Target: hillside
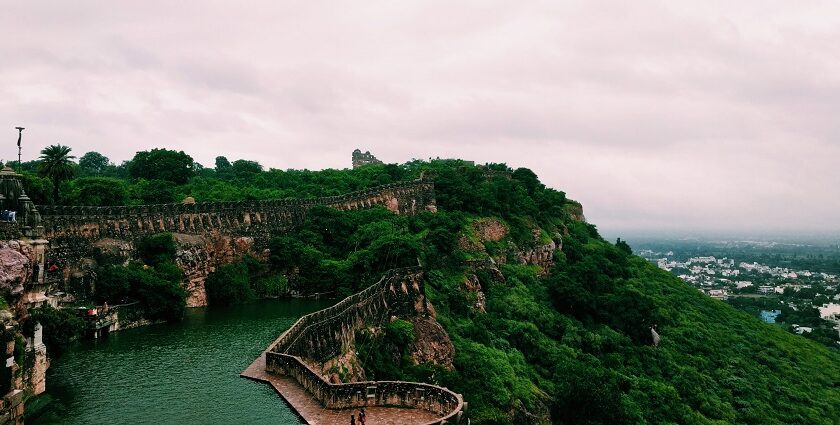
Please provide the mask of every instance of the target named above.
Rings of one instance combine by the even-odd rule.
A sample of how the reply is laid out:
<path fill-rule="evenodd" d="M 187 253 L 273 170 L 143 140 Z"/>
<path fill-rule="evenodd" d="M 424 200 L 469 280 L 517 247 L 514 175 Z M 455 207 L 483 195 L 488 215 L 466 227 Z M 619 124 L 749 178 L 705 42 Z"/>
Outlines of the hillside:
<path fill-rule="evenodd" d="M 347 296 L 373 282 L 386 269 L 422 263 L 426 270 L 426 292 L 446 337 L 432 324 L 399 322 L 357 337 L 359 371 L 337 371 L 340 380 L 364 373 L 369 379 L 418 380 L 440 384 L 465 395 L 474 424 L 610 423 L 653 423 L 840 424 L 840 353 L 764 323 L 708 297 L 636 256 L 622 240 L 613 244 L 600 237 L 595 226 L 584 221 L 582 207 L 559 191 L 544 186 L 530 170 L 497 164 L 478 166 L 458 160 L 415 161 L 401 165 L 368 165 L 355 170 L 295 171 L 263 170 L 256 162 L 217 160 L 216 169 L 201 168 L 192 163 L 183 175 L 165 174 L 172 164 L 138 154 L 134 161 L 119 167 L 77 170 L 86 176 L 62 183 L 66 203 L 101 205 L 150 202 L 173 202 L 190 195 L 198 201 L 334 195 L 390 182 L 417 178 L 422 173 L 434 180 L 438 211 L 409 216 L 395 215 L 383 208 L 343 212 L 321 207 L 312 208 L 301 227 L 272 240 L 269 259 L 248 258 L 221 268 L 207 280 L 211 305 L 241 301 L 285 287 L 304 294 L 328 291 Z M 26 193 L 49 202 L 49 183 L 30 175 Z M 657 347 L 652 344 L 651 325 L 662 337 Z M 434 348 L 424 356 L 416 355 L 420 346 Z M 445 352 L 447 337 L 454 352 Z"/>

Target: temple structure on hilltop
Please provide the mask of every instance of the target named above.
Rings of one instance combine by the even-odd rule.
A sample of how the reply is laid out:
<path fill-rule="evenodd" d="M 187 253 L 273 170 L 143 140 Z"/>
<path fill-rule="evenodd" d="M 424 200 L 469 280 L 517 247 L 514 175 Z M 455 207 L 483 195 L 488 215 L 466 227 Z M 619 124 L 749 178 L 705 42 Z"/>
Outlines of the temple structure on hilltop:
<path fill-rule="evenodd" d="M 382 164 L 383 162 L 379 160 L 373 155 L 368 151 L 362 153 L 360 149 L 355 149 L 352 153 L 352 165 L 354 169 L 367 165 L 374 164 Z"/>

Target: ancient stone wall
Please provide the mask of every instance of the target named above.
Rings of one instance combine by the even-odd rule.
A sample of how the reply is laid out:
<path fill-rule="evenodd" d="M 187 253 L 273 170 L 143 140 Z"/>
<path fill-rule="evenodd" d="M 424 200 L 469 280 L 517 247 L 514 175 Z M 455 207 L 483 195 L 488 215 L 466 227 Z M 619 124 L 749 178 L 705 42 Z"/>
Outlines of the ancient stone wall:
<path fill-rule="evenodd" d="M 93 240 L 104 238 L 133 239 L 139 236 L 163 232 L 173 232 L 191 234 L 203 234 L 213 230 L 218 230 L 228 234 L 260 236 L 273 231 L 284 231 L 301 222 L 310 207 L 321 205 L 343 210 L 352 210 L 382 205 L 396 213 L 409 214 L 435 208 L 433 183 L 422 180 L 416 181 L 393 183 L 343 195 L 317 198 L 212 202 L 185 204 L 166 204 L 131 206 L 96 207 L 84 206 L 38 206 L 44 228 L 44 237 L 50 240 L 71 237 Z"/>
<path fill-rule="evenodd" d="M 65 282 L 85 279 L 84 259 L 94 257 L 100 250 L 126 259 L 134 256 L 135 242 L 144 236 L 164 232 L 172 232 L 179 246 L 176 262 L 185 273 L 184 286 L 188 293 L 187 305 L 192 307 L 206 305 L 206 296 L 203 283 L 207 275 L 218 267 L 246 253 L 262 257 L 271 237 L 285 233 L 303 222 L 307 211 L 314 206 L 325 206 L 341 210 L 354 210 L 381 205 L 398 214 L 412 214 L 424 211 L 436 211 L 433 182 L 422 178 L 412 181 L 388 184 L 343 195 L 308 199 L 289 199 L 102 207 L 68 206 L 38 206 L 44 238 L 50 241 L 45 264 L 59 266 L 61 277 Z"/>
<path fill-rule="evenodd" d="M 238 237 L 251 237 L 258 247 L 265 247 L 272 236 L 284 233 L 302 222 L 308 209 L 318 205 L 344 210 L 352 210 L 381 205 L 396 213 L 411 214 L 427 210 L 436 210 L 433 185 L 430 181 L 416 180 L 408 182 L 393 183 L 339 196 L 304 199 L 258 200 L 244 201 L 102 207 L 70 206 L 38 206 L 44 229 L 44 237 L 50 241 L 51 251 L 56 260 L 72 261 L 87 255 L 93 241 L 105 239 L 132 241 L 147 235 L 164 232 L 169 232 L 194 235 L 208 235 L 214 233 Z"/>
<path fill-rule="evenodd" d="M 308 365 L 306 360 L 322 362 L 341 354 L 344 350 L 351 349 L 355 331 L 370 326 L 380 325 L 394 316 L 405 317 L 422 315 L 427 309 L 420 266 L 388 271 L 380 281 L 326 309 L 303 316 L 295 324 L 282 334 L 266 352 L 266 371 L 293 377 L 325 407 L 337 409 L 370 406 L 399 406 L 423 409 L 437 414 L 442 417 L 428 424 L 458 424 L 464 416 L 465 406 L 462 396 L 444 388 L 428 384 L 396 381 L 375 381 L 340 384 L 331 384 Z"/>
<path fill-rule="evenodd" d="M 304 357 L 320 362 L 325 361 L 340 354 L 352 344 L 356 330 L 369 326 L 379 325 L 392 316 L 407 317 L 422 313 L 425 309 L 425 298 L 422 287 L 422 269 L 418 267 L 411 267 L 392 270 L 386 273 L 380 281 L 360 292 L 348 297 L 331 307 L 303 316 L 278 339 L 270 351 Z"/>

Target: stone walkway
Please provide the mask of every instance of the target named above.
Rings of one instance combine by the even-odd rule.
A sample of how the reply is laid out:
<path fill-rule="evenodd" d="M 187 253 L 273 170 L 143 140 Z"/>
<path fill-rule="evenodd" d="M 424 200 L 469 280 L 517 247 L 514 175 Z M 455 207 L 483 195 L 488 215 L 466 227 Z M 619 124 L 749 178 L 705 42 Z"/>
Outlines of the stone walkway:
<path fill-rule="evenodd" d="M 358 409 L 326 409 L 309 394 L 297 381 L 292 378 L 270 374 L 265 371 L 265 354 L 263 353 L 244 371 L 239 375 L 242 377 L 270 384 L 291 407 L 310 425 L 346 425 L 350 423 L 350 415 L 358 415 Z M 426 410 L 403 408 L 370 407 L 365 409 L 368 418 L 367 425 L 404 425 L 425 424 L 440 417 Z"/>

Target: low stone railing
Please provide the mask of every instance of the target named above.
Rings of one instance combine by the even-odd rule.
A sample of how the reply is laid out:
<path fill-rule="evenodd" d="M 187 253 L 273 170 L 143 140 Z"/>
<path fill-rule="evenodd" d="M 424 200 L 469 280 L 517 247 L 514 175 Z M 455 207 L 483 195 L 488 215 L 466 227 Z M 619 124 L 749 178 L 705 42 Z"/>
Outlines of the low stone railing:
<path fill-rule="evenodd" d="M 266 355 L 266 371 L 273 373 L 292 377 L 326 408 L 335 409 L 357 408 L 370 406 L 399 407 L 422 409 L 442 416 L 423 425 L 460 424 L 464 418 L 465 404 L 461 395 L 442 387 L 423 383 L 396 381 L 374 381 L 340 384 L 329 383 L 297 356 L 268 351 Z"/>
<path fill-rule="evenodd" d="M 265 353 L 267 372 L 293 377 L 326 408 L 337 409 L 371 406 L 394 406 L 423 409 L 442 417 L 427 424 L 460 424 L 464 416 L 465 406 L 462 396 L 442 387 L 423 383 L 395 381 L 375 381 L 341 384 L 330 383 L 303 361 L 302 357 L 322 362 L 339 355 L 353 342 L 355 331 L 371 325 L 379 325 L 393 315 L 405 317 L 425 312 L 426 304 L 420 267 L 409 267 L 389 271 L 376 283 L 328 308 L 303 316 L 281 335 Z"/>

